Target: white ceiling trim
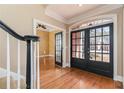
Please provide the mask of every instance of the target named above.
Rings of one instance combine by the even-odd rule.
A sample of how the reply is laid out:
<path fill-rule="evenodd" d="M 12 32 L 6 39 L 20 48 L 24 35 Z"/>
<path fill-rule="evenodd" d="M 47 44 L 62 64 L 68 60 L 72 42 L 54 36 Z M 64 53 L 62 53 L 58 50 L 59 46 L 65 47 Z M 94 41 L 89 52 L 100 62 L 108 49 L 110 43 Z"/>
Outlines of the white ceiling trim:
<path fill-rule="evenodd" d="M 47 9 L 47 6 L 45 12 L 46 15 L 51 17 L 57 20 L 66 24 L 71 24 L 82 20 L 89 17 L 95 16 L 102 13 L 108 12 L 115 9 L 122 7 L 124 6 L 121 4 L 117 4 L 119 5 L 116 4 L 114 5 L 105 5 L 101 7 L 95 9 L 84 14 L 84 13 L 79 16 L 74 17 L 68 20 L 56 13 L 51 10 Z"/>
<path fill-rule="evenodd" d="M 87 12 L 86 14 L 82 14 L 79 16 L 73 18 L 67 21 L 69 22 L 66 23 L 71 24 L 77 22 L 89 17 L 95 16 L 102 13 L 108 12 L 115 9 L 122 7 L 124 6 L 120 4 L 121 5 L 106 5 L 102 7 L 95 9 L 92 11 Z"/>
<path fill-rule="evenodd" d="M 38 28 L 36 29 L 40 31 L 51 32 L 56 30 L 57 29 L 53 29 L 49 30 L 49 29 Z"/>
<path fill-rule="evenodd" d="M 51 17 L 61 22 L 66 23 L 68 21 L 66 19 L 58 14 L 51 10 L 47 9 L 47 6 L 45 12 L 46 15 Z"/>
<path fill-rule="evenodd" d="M 86 18 L 80 21 L 76 22 L 69 27 L 70 28 L 71 28 L 80 24 L 83 22 L 94 21 L 95 20 L 106 19 L 110 19 L 115 17 L 117 15 L 115 14 L 106 14 L 108 15 L 104 14 L 106 15 L 93 16 L 89 18 Z"/>

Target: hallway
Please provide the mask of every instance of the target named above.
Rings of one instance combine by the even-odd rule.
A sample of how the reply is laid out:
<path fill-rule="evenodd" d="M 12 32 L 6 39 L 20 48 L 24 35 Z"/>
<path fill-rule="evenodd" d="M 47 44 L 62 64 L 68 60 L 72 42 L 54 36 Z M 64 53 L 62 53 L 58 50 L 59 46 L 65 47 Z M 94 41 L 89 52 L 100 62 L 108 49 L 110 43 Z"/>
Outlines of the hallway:
<path fill-rule="evenodd" d="M 40 72 L 41 70 L 40 74 L 41 78 L 40 76 L 41 83 L 40 84 L 42 89 L 118 89 L 122 88 L 122 86 L 120 82 L 114 81 L 110 78 L 103 76 L 92 73 L 85 71 L 74 68 L 62 68 L 54 65 L 54 58 L 52 57 L 44 57 L 46 58 L 41 58 L 40 61 Z"/>

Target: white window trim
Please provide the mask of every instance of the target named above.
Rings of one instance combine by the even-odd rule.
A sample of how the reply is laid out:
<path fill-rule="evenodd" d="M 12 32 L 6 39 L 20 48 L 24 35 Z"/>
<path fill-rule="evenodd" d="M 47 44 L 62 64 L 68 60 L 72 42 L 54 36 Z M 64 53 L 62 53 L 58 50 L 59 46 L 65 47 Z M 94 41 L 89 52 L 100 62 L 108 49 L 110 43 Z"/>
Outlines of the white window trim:
<path fill-rule="evenodd" d="M 84 29 L 96 26 L 102 25 L 114 22 L 112 21 L 108 21 L 110 22 L 104 22 L 97 24 L 96 24 L 89 26 L 89 25 L 79 28 L 72 30 L 73 31 L 77 30 Z M 91 22 L 92 22 L 92 21 L 91 20 Z"/>
<path fill-rule="evenodd" d="M 113 27 L 114 29 L 113 29 L 113 33 L 114 33 L 114 56 L 113 56 L 113 63 L 114 63 L 114 66 L 113 66 L 113 80 L 118 80 L 118 75 L 117 75 L 117 15 L 116 14 L 109 14 L 109 15 L 100 15 L 100 16 L 95 16 L 95 17 L 88 18 L 82 21 L 90 21 L 90 20 L 94 20 L 94 19 L 102 19 L 103 18 L 104 19 L 104 18 L 112 18 L 113 19 L 114 26 Z M 70 35 L 72 31 L 71 31 L 71 27 L 72 27 L 77 24 L 77 23 L 74 24 L 69 27 L 69 53 L 70 53 L 70 55 L 69 55 L 69 64 L 67 64 L 69 68 L 71 63 L 70 60 L 71 57 L 70 55 L 71 55 L 71 46 L 70 46 L 70 40 L 71 40 L 71 37 Z M 78 22 L 78 23 L 80 23 Z"/>

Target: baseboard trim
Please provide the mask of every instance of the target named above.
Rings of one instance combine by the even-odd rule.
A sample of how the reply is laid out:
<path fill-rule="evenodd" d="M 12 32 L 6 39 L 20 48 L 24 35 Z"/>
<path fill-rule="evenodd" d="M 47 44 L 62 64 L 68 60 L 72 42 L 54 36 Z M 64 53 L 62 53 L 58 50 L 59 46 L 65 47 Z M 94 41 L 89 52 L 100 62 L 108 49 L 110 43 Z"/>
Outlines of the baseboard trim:
<path fill-rule="evenodd" d="M 123 76 L 117 75 L 115 76 L 114 76 L 113 80 L 123 82 Z"/>
<path fill-rule="evenodd" d="M 113 80 L 123 82 L 123 76 L 118 75 L 116 76 L 115 76 Z M 66 65 L 66 67 L 71 67 L 69 63 L 69 61 Z"/>
<path fill-rule="evenodd" d="M 71 67 L 68 61 L 66 64 L 67 65 L 65 66 L 70 68 Z"/>
<path fill-rule="evenodd" d="M 0 78 L 3 78 L 7 76 L 7 70 L 3 68 L 0 68 Z M 11 71 L 10 74 L 10 76 L 13 78 L 11 79 L 18 80 L 18 74 L 14 72 Z M 21 75 L 20 78 L 24 80 L 25 80 L 25 76 Z"/>
<path fill-rule="evenodd" d="M 38 57 L 50 57 L 48 56 L 53 57 L 54 57 L 54 55 L 41 55 Z"/>
<path fill-rule="evenodd" d="M 123 76 L 118 75 L 116 78 L 117 81 L 123 82 Z"/>

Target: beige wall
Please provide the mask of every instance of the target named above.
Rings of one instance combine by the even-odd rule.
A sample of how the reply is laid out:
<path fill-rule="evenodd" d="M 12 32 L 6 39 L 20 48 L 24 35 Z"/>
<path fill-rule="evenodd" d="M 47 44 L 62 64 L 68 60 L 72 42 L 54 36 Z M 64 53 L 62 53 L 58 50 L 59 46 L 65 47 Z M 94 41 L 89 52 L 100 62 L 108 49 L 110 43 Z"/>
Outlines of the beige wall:
<path fill-rule="evenodd" d="M 49 32 L 49 55 L 55 55 L 55 34 L 62 31 L 58 30 L 54 30 L 56 31 Z"/>
<path fill-rule="evenodd" d="M 21 35 L 29 35 L 33 34 L 33 18 L 43 21 L 44 21 L 51 24 L 59 27 L 63 29 L 65 29 L 65 25 L 64 24 L 45 15 L 44 10 L 45 7 L 44 6 L 40 4 L 41 5 L 0 5 L 0 20 L 1 20 L 7 24 L 18 33 Z M 2 67 L 6 68 L 6 38 L 5 39 L 6 34 L 0 29 L 0 44 L 1 48 L 0 53 L 1 59 L 0 63 L 0 67 Z M 15 43 L 12 39 L 11 42 L 13 42 L 11 46 L 12 46 L 11 49 L 11 61 L 12 59 L 11 64 L 12 64 L 11 66 L 11 70 L 15 72 L 16 72 L 15 70 L 17 66 L 17 59 L 16 61 L 17 55 L 17 42 L 15 39 Z M 26 44 L 25 42 L 21 42 L 21 71 L 22 75 L 25 75 L 26 71 Z"/>
<path fill-rule="evenodd" d="M 58 32 L 60 32 L 60 30 L 56 30 L 49 32 L 47 31 L 37 30 L 37 35 L 40 37 L 40 41 L 39 46 L 40 56 L 49 55 L 50 55 L 54 56 L 55 54 L 55 34 Z"/>
<path fill-rule="evenodd" d="M 117 69 L 118 67 L 117 71 L 117 75 L 122 76 L 123 74 L 123 9 L 121 8 L 119 8 L 105 13 L 103 13 L 99 15 L 95 15 L 97 16 L 111 14 L 117 14 L 117 21 L 118 19 L 117 24 L 117 52 L 118 50 L 117 55 Z M 68 51 L 69 49 L 68 50 L 69 47 L 69 46 L 67 43 L 68 48 L 67 49 Z M 69 35 L 68 34 L 67 32 L 67 36 L 68 35 L 67 38 L 68 38 Z M 72 25 L 71 23 L 68 27 Z M 70 58 L 68 57 L 66 60 L 67 60 Z M 83 19 L 82 20 L 83 22 Z"/>
<path fill-rule="evenodd" d="M 49 55 L 54 55 L 55 53 L 55 31 L 51 31 L 53 32 L 49 32 Z"/>
<path fill-rule="evenodd" d="M 37 30 L 37 36 L 41 37 L 40 38 L 39 49 L 39 55 L 41 56 L 45 55 L 49 55 L 49 32 L 40 30 Z"/>

